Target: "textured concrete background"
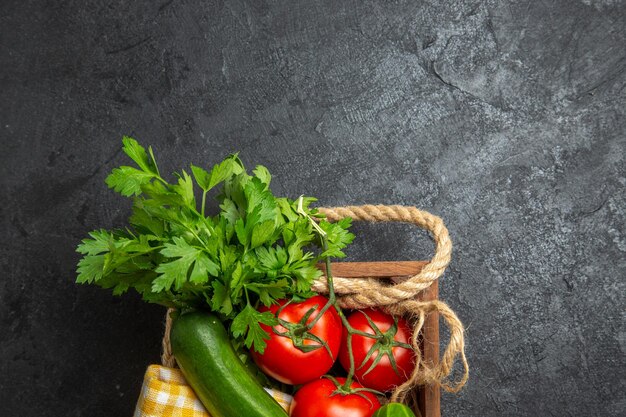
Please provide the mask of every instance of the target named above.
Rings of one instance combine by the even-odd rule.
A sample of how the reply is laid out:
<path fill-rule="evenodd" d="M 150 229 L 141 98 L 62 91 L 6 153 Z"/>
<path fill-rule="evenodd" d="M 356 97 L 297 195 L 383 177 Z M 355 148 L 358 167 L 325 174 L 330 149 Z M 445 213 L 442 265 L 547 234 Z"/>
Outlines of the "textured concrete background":
<path fill-rule="evenodd" d="M 445 218 L 455 244 L 454 259 L 442 282 L 442 296 L 467 324 L 467 351 L 472 369 L 470 382 L 461 394 L 443 397 L 445 416 L 617 416 L 625 413 L 626 287 L 626 3 L 620 0 L 504 1 L 303 1 L 211 2 L 203 0 L 135 1 L 43 1 L 3 0 L 0 4 L 0 170 L 1 185 L 0 408 L 1 416 L 131 416 L 145 366 L 158 360 L 163 310 L 128 296 L 116 299 L 101 289 L 75 286 L 76 245 L 90 229 L 125 225 L 130 204 L 107 189 L 102 180 L 113 167 L 126 161 L 120 151 L 120 137 L 127 133 L 154 147 L 166 173 L 193 163 L 209 166 L 238 149 L 247 165 L 265 164 L 275 176 L 273 191 L 293 197 L 302 193 L 319 197 L 323 205 L 390 203 L 417 205 Z M 352 259 L 427 259 L 433 251 L 426 234 L 400 226 L 357 226 L 359 236 L 350 253 Z"/>

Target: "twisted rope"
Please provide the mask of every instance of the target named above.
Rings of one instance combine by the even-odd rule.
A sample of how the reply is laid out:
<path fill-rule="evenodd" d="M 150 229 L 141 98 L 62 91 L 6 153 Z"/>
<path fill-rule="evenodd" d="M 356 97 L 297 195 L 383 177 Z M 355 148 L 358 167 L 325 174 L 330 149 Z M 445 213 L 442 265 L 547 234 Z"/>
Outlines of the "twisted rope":
<path fill-rule="evenodd" d="M 444 303 L 438 300 L 424 301 L 406 300 L 397 304 L 384 307 L 384 310 L 393 315 L 408 316 L 414 323 L 411 343 L 415 353 L 415 368 L 409 379 L 403 384 L 399 386 L 392 392 L 391 401 L 398 402 L 406 402 L 408 394 L 418 385 L 430 385 L 439 386 L 447 392 L 458 392 L 467 382 L 469 375 L 469 368 L 464 349 L 464 329 L 461 322 L 453 311 Z M 450 338 L 443 355 L 437 364 L 428 363 L 422 359 L 419 337 L 427 315 L 433 313 L 438 313 L 444 320 L 450 332 Z M 457 356 L 459 358 L 463 369 L 460 377 L 454 381 L 450 379 Z"/>
<path fill-rule="evenodd" d="M 166 318 L 164 334 L 162 341 L 162 348 L 161 361 L 162 365 L 168 367 L 172 368 L 176 367 L 176 361 L 171 349 L 170 336 L 171 332 L 172 320 L 172 314 L 175 310 L 169 307 L 166 314 Z"/>
<path fill-rule="evenodd" d="M 407 316 L 411 318 L 414 326 L 412 343 L 415 353 L 416 366 L 409 380 L 395 389 L 392 394 L 391 401 L 404 402 L 409 400 L 408 396 L 416 385 L 437 385 L 449 392 L 458 392 L 465 384 L 469 375 L 469 367 L 464 351 L 464 328 L 457 316 L 446 304 L 438 300 L 426 301 L 416 301 L 417 295 L 442 276 L 451 259 L 452 244 L 447 230 L 441 218 L 413 207 L 402 206 L 366 205 L 329 208 L 319 208 L 329 221 L 337 221 L 349 216 L 355 221 L 382 222 L 400 222 L 413 224 L 432 233 L 435 244 L 435 253 L 432 259 L 419 273 L 393 285 L 385 284 L 378 279 L 368 278 L 349 278 L 333 277 L 334 288 L 341 308 L 360 309 L 371 307 L 381 307 L 390 314 Z M 419 342 L 419 337 L 427 315 L 432 313 L 439 313 L 443 318 L 450 331 L 450 339 L 441 359 L 436 364 L 427 363 L 423 360 Z M 448 380 L 457 357 L 459 357 L 463 370 L 459 379 L 455 381 Z M 326 277 L 322 277 L 313 284 L 314 291 L 321 293 L 328 293 Z"/>
<path fill-rule="evenodd" d="M 339 299 L 342 307 L 355 309 L 359 308 L 378 307 L 394 304 L 407 299 L 413 299 L 423 290 L 427 288 L 443 274 L 450 261 L 452 248 L 447 229 L 442 220 L 438 217 L 414 207 L 374 205 L 329 208 L 320 208 L 319 211 L 325 215 L 329 221 L 336 221 L 349 216 L 355 221 L 382 222 L 401 222 L 414 224 L 431 232 L 435 241 L 435 253 L 431 261 L 417 274 L 400 283 L 391 286 L 387 285 L 376 279 L 346 278 L 334 277 L 335 293 L 344 295 Z M 328 289 L 325 276 L 314 282 L 313 290 L 317 292 L 328 293 Z"/>

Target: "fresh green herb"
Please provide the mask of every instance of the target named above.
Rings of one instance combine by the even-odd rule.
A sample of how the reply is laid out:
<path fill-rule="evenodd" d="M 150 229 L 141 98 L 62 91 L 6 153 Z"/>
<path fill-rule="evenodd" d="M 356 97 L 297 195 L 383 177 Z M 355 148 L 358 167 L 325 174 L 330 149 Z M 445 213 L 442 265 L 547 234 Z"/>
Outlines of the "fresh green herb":
<path fill-rule="evenodd" d="M 306 298 L 312 295 L 311 284 L 322 274 L 315 265 L 329 257 L 345 257 L 342 251 L 355 236 L 348 232 L 351 221 L 346 219 L 336 223 L 328 223 L 317 210 L 308 206 L 317 200 L 311 197 L 300 197 L 297 202 L 284 197 L 275 197 L 270 190 L 271 175 L 265 167 L 258 165 L 250 176 L 237 154 L 231 155 L 208 171 L 191 164 L 191 175 L 184 171 L 175 174 L 178 180 L 171 184 L 161 176 L 152 149 L 147 150 L 132 138 L 123 137 L 123 151 L 135 162 L 136 167 L 122 166 L 113 170 L 106 180 L 108 186 L 122 195 L 133 199 L 128 228 L 116 230 L 95 230 L 76 249 L 84 257 L 78 262 L 77 282 L 93 284 L 112 289 L 117 296 L 133 288 L 147 301 L 177 308 L 204 308 L 217 312 L 228 324 L 234 341 L 262 352 L 269 336 L 259 324 L 276 325 L 276 317 L 255 311 L 259 303 L 268 306 L 282 298 Z M 222 189 L 217 195 L 220 211 L 213 215 L 205 215 L 207 194 L 218 186 Z M 310 221 L 310 216 L 320 219 L 319 227 L 326 232 L 328 245 L 324 250 L 313 250 L 322 244 Z M 201 197 L 200 204 L 196 200 L 196 191 Z"/>

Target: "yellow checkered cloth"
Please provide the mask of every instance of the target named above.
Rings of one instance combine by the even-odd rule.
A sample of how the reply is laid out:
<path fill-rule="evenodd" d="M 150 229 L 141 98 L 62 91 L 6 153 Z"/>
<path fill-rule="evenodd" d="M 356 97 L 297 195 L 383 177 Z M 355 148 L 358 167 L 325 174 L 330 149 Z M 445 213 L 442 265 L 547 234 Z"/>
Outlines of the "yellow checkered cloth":
<path fill-rule="evenodd" d="M 150 365 L 145 373 L 142 390 L 135 410 L 134 417 L 211 417 L 186 381 L 180 370 L 157 365 Z M 287 411 L 291 403 L 292 397 L 282 392 L 266 388 L 267 392 Z"/>

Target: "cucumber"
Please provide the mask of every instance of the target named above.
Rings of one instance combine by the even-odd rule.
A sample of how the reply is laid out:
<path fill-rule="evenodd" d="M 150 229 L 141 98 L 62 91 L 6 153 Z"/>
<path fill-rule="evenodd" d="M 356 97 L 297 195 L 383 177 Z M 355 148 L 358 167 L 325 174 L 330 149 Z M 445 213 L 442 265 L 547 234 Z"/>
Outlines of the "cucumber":
<path fill-rule="evenodd" d="M 397 403 L 390 403 L 380 408 L 374 413 L 372 417 L 415 417 L 415 415 L 410 408 L 405 405 Z"/>
<path fill-rule="evenodd" d="M 173 321 L 170 338 L 172 351 L 181 370 L 188 382 L 212 417 L 287 417 L 287 413 L 263 388 L 253 375 L 240 360 L 231 344 L 225 327 L 215 315 L 206 312 L 194 311 L 182 314 Z"/>

